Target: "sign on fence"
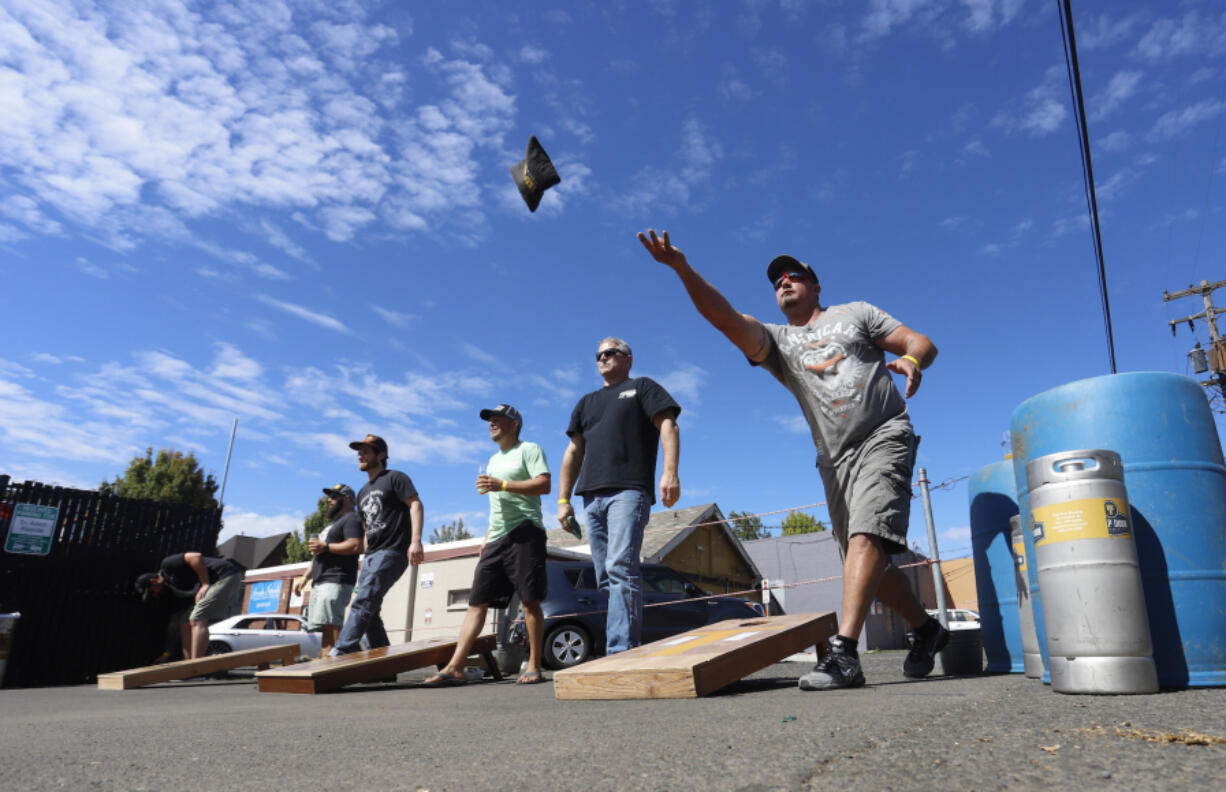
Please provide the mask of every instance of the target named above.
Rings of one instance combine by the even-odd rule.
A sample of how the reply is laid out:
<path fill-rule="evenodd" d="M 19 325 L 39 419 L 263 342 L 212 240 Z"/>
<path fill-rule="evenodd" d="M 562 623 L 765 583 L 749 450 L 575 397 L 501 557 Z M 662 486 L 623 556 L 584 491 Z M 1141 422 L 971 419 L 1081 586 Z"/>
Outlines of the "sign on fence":
<path fill-rule="evenodd" d="M 44 506 L 22 503 L 16 503 L 13 508 L 13 514 L 5 546 L 6 552 L 18 554 L 39 555 L 45 556 L 50 552 L 59 510 L 57 506 Z"/>
<path fill-rule="evenodd" d="M 248 613 L 269 613 L 278 611 L 283 580 L 255 581 L 251 585 L 250 597 L 248 607 Z"/>

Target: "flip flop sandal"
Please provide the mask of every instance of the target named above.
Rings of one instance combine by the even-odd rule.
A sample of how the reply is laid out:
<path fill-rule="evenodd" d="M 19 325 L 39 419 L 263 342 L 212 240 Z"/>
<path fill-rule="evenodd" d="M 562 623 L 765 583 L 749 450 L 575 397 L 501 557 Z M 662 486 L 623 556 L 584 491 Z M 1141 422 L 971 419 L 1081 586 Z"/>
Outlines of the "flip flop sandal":
<path fill-rule="evenodd" d="M 442 687 L 461 686 L 467 683 L 467 678 L 459 678 L 449 675 L 438 674 L 423 681 L 421 686 L 436 688 Z"/>
<path fill-rule="evenodd" d="M 544 676 L 541 672 L 528 672 L 517 679 L 517 684 L 522 685 L 531 685 L 544 683 L 546 680 Z"/>

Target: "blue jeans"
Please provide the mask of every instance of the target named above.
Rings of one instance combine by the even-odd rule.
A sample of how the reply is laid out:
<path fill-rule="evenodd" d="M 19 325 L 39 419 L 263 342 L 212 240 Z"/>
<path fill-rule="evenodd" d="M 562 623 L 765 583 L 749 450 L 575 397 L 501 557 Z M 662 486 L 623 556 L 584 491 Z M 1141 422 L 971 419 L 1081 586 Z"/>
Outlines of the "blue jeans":
<path fill-rule="evenodd" d="M 334 656 L 359 651 L 362 637 L 367 637 L 370 648 L 387 647 L 390 643 L 380 615 L 383 598 L 407 569 L 409 562 L 406 551 L 394 549 L 385 549 L 369 554 L 364 558 L 358 577 L 355 595 L 346 620 L 330 656 Z"/>
<path fill-rule="evenodd" d="M 598 587 L 609 594 L 606 625 L 606 654 L 614 654 L 640 645 L 643 619 L 642 608 L 641 548 L 644 528 L 649 518 L 651 497 L 646 492 L 631 489 L 603 491 L 584 496 L 584 505 L 594 569 Z"/>

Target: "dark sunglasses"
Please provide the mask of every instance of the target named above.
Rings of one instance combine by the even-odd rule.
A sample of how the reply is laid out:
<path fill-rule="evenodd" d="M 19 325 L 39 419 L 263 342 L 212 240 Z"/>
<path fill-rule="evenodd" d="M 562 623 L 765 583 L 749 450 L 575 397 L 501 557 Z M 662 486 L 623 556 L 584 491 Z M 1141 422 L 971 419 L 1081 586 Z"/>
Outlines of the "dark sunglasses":
<path fill-rule="evenodd" d="M 606 359 L 606 358 L 621 354 L 621 350 L 614 348 L 599 351 L 596 356 L 597 362 L 600 362 Z"/>
<path fill-rule="evenodd" d="M 778 290 L 782 284 L 785 277 L 793 282 L 806 281 L 810 279 L 806 272 L 795 271 L 783 272 L 777 279 L 773 281 L 774 290 Z"/>

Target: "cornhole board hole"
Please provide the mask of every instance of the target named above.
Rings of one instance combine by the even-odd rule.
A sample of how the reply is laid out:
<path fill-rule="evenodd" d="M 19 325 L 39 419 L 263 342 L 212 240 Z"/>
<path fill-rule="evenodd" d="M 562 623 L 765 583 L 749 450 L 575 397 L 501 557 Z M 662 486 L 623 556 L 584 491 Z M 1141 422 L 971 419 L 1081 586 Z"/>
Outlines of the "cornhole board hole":
<path fill-rule="evenodd" d="M 336 690 L 347 685 L 386 679 L 401 673 L 432 665 L 441 668 L 447 664 L 456 648 L 456 641 L 437 638 L 412 642 L 301 663 L 290 668 L 269 669 L 255 674 L 259 692 L 316 694 Z M 496 646 L 495 635 L 487 634 L 477 638 L 471 651 L 484 659 L 487 668 L 495 679 L 502 680 L 502 675 L 492 654 Z"/>
<path fill-rule="evenodd" d="M 693 698 L 706 695 L 805 648 L 820 644 L 837 632 L 837 619 L 834 613 L 811 613 L 723 621 L 558 672 L 553 677 L 556 699 L 638 699 Z"/>
<path fill-rule="evenodd" d="M 186 679 L 253 665 L 266 670 L 273 661 L 280 662 L 283 667 L 291 665 L 299 651 L 298 643 L 293 643 L 213 655 L 197 659 L 179 661 L 97 675 L 97 688 L 105 690 L 125 690 L 163 682 Z"/>

